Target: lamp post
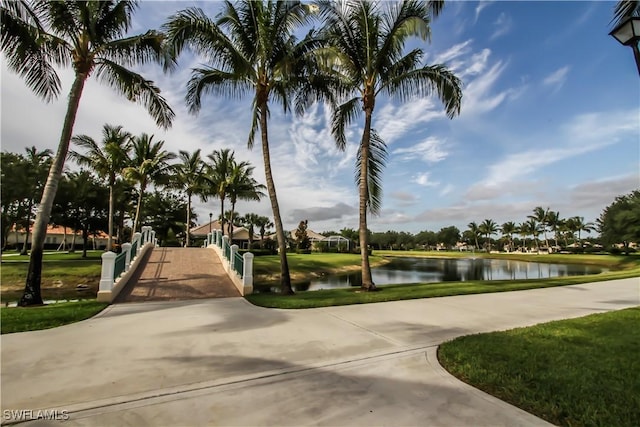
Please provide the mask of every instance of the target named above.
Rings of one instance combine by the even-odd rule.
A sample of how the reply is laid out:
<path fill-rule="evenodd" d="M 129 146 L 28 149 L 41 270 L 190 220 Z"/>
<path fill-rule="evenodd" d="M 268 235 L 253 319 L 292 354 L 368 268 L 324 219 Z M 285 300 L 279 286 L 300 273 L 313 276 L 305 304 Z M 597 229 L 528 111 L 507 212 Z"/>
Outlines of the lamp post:
<path fill-rule="evenodd" d="M 213 214 L 211 213 L 209 213 L 210 220 L 209 225 L 209 233 L 213 232 L 212 231 L 212 218 Z"/>
<path fill-rule="evenodd" d="M 627 18 L 614 28 L 609 34 L 610 35 L 623 45 L 629 46 L 633 49 L 635 61 L 637 66 L 639 75 L 640 75 L 640 52 L 638 47 L 638 43 L 640 40 L 640 17 L 631 16 Z"/>

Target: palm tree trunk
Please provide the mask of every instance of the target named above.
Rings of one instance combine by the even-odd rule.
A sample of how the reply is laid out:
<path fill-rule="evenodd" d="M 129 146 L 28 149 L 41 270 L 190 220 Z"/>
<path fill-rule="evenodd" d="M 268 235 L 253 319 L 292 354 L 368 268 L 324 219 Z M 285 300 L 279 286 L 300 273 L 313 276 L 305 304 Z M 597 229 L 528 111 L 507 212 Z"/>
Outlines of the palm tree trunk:
<path fill-rule="evenodd" d="M 33 231 L 30 259 L 24 292 L 18 304 L 19 306 L 39 305 L 43 304 L 41 293 L 41 284 L 43 249 L 46 236 L 46 229 L 49 222 L 52 207 L 67 155 L 80 100 L 87 75 L 77 73 L 74 81 L 70 90 L 68 106 L 59 143 L 58 150 L 52 163 L 44 189 L 41 201 L 38 206 Z"/>
<path fill-rule="evenodd" d="M 232 241 L 234 229 L 234 221 L 235 205 L 236 203 L 233 199 L 231 202 L 231 211 L 229 229 L 229 236 L 230 242 Z"/>
<path fill-rule="evenodd" d="M 273 213 L 279 252 L 281 271 L 280 279 L 281 293 L 285 295 L 289 295 L 294 294 L 291 284 L 290 274 L 288 264 L 286 246 L 286 241 L 278 204 L 275 185 L 272 174 L 270 162 L 267 122 L 267 116 L 266 101 L 259 108 L 263 158 L 265 170 L 265 175 L 267 187 Z"/>
<path fill-rule="evenodd" d="M 368 191 L 368 170 L 370 151 L 371 121 L 372 117 L 372 109 L 367 109 L 365 113 L 365 125 L 360 148 L 361 150 L 359 192 L 359 235 L 361 255 L 362 283 L 362 289 L 368 291 L 372 291 L 377 289 L 373 282 L 369 260 L 368 236 L 367 217 Z"/>
<path fill-rule="evenodd" d="M 30 226 L 30 215 L 32 208 L 32 206 L 30 205 L 27 212 L 26 231 L 25 238 L 23 243 L 23 247 L 20 253 L 20 255 L 27 255 L 28 251 L 27 250 L 29 236 Z"/>
<path fill-rule="evenodd" d="M 225 233 L 224 228 L 225 221 L 224 212 L 224 199 L 225 199 L 224 195 L 222 195 L 220 196 L 221 204 L 221 211 L 220 220 L 222 237 L 224 237 Z"/>
<path fill-rule="evenodd" d="M 135 234 L 139 224 L 141 205 L 144 192 L 146 188 L 146 182 L 142 181 L 140 184 L 140 192 L 137 204 L 133 230 L 132 231 L 132 235 Z"/>
<path fill-rule="evenodd" d="M 186 241 L 185 247 L 189 247 L 190 243 L 190 223 L 191 217 L 190 219 L 191 201 L 191 194 L 187 193 L 188 202 L 187 204 L 186 221 L 186 225 L 185 229 L 186 235 L 185 241 Z"/>
<path fill-rule="evenodd" d="M 113 231 L 114 223 L 113 225 L 114 203 L 114 184 L 111 180 L 109 187 L 109 206 L 108 229 L 108 234 L 106 251 L 112 251 L 112 239 Z"/>

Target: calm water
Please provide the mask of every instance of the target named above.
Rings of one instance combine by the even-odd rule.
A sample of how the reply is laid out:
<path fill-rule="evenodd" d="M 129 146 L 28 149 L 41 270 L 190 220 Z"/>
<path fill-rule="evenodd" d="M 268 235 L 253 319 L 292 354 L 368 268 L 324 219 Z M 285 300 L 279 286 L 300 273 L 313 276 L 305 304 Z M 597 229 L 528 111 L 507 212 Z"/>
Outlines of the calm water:
<path fill-rule="evenodd" d="M 536 279 L 565 276 L 597 274 L 608 270 L 600 267 L 568 264 L 550 264 L 508 260 L 482 259 L 396 258 L 392 262 L 372 269 L 373 282 L 378 285 L 393 284 L 480 280 L 503 280 Z M 329 275 L 295 287 L 297 291 L 355 287 L 361 286 L 361 276 L 360 272 L 343 275 Z"/>

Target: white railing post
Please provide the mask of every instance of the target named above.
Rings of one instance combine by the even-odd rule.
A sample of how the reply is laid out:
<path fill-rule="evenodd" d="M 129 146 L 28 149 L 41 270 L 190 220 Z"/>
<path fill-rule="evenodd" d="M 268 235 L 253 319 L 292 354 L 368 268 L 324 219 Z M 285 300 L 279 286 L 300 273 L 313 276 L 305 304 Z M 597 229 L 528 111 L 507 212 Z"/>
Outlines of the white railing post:
<path fill-rule="evenodd" d="M 144 226 L 141 228 L 142 232 L 142 245 L 145 245 L 150 242 L 150 231 L 151 227 L 147 226 Z"/>
<path fill-rule="evenodd" d="M 156 240 L 155 236 L 156 232 L 153 230 L 151 230 L 150 233 L 150 237 L 149 242 L 153 244 L 155 247 L 155 240 Z"/>
<path fill-rule="evenodd" d="M 131 257 L 132 259 L 140 253 L 142 245 L 141 238 L 141 233 L 139 232 L 135 232 L 132 239 L 132 244 L 136 242 L 138 243 L 136 253 L 131 255 Z"/>
<path fill-rule="evenodd" d="M 253 287 L 253 260 L 254 256 L 251 252 L 246 252 L 243 256 L 244 263 L 243 268 L 243 279 L 242 277 L 244 287 Z"/>
<path fill-rule="evenodd" d="M 230 259 L 229 261 L 232 272 L 234 270 L 235 262 L 235 255 L 238 251 L 239 248 L 238 245 L 233 244 L 235 245 L 231 245 L 230 250 Z"/>
<path fill-rule="evenodd" d="M 130 243 L 123 243 L 122 246 L 122 251 L 126 254 L 125 257 L 125 270 L 123 271 L 127 272 L 129 269 L 131 261 L 131 250 L 132 244 Z"/>
<path fill-rule="evenodd" d="M 111 291 L 113 286 L 114 280 L 114 274 L 116 253 L 108 251 L 102 254 L 102 265 L 101 278 L 99 286 L 99 291 Z"/>
<path fill-rule="evenodd" d="M 227 259 L 227 263 L 231 262 L 230 261 L 227 257 L 225 247 L 228 245 L 230 245 L 229 241 L 229 237 L 225 235 L 225 236 L 222 237 L 222 245 L 221 245 L 223 256 Z"/>

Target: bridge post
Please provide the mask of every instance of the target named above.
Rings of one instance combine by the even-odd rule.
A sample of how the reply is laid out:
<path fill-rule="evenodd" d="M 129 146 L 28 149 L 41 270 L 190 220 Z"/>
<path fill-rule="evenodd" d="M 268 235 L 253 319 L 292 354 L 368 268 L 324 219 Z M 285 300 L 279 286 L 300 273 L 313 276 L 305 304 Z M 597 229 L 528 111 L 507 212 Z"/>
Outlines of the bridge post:
<path fill-rule="evenodd" d="M 238 251 L 239 248 L 238 245 L 233 244 L 235 245 L 231 245 L 230 250 L 230 257 L 229 262 L 231 270 L 234 271 L 235 263 L 235 255 Z"/>
<path fill-rule="evenodd" d="M 144 245 L 150 242 L 150 231 L 151 227 L 147 226 L 144 226 L 141 228 L 142 232 L 142 245 Z"/>
<path fill-rule="evenodd" d="M 99 286 L 99 292 L 111 292 L 113 286 L 114 280 L 114 274 L 116 253 L 108 251 L 101 255 L 102 263 L 101 278 Z"/>
<path fill-rule="evenodd" d="M 138 242 L 137 247 L 136 254 L 132 254 L 132 259 L 135 255 L 136 257 L 140 252 L 143 245 L 141 239 L 141 233 L 139 232 L 135 232 L 132 239 L 132 243 Z"/>
<path fill-rule="evenodd" d="M 132 244 L 130 243 L 123 243 L 122 246 L 122 251 L 125 252 L 125 270 L 123 271 L 127 272 L 129 269 L 131 261 L 131 250 Z"/>
<path fill-rule="evenodd" d="M 150 237 L 149 242 L 153 244 L 154 247 L 155 245 L 156 237 L 155 239 L 156 232 L 153 230 L 151 230 L 150 233 Z"/>
<path fill-rule="evenodd" d="M 245 294 L 253 292 L 253 260 L 254 256 L 251 252 L 246 252 L 243 256 L 244 263 L 243 270 L 243 275 L 242 279 L 245 290 Z"/>

